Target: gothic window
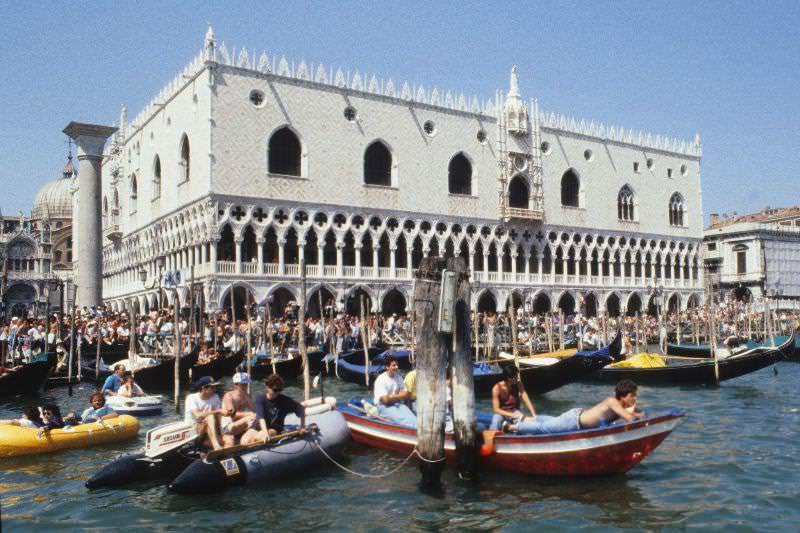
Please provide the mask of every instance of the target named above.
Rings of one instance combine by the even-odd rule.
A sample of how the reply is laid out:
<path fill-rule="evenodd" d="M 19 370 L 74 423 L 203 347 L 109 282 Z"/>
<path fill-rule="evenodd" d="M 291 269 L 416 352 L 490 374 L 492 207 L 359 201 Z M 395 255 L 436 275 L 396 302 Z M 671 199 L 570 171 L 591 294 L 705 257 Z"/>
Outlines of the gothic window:
<path fill-rule="evenodd" d="M 671 197 L 669 205 L 669 222 L 671 226 L 677 226 L 681 227 L 685 225 L 685 209 L 683 197 L 679 193 L 675 192 Z"/>
<path fill-rule="evenodd" d="M 517 175 L 510 181 L 508 191 L 508 203 L 509 207 L 514 208 L 529 209 L 529 189 L 525 178 L 521 175 Z"/>
<path fill-rule="evenodd" d="M 118 189 L 115 187 L 113 190 L 113 209 L 119 209 L 119 196 Z"/>
<path fill-rule="evenodd" d="M 577 174 L 574 170 L 570 169 L 563 174 L 561 181 L 561 200 L 562 206 L 579 207 L 579 201 L 580 181 Z"/>
<path fill-rule="evenodd" d="M 65 244 L 66 252 L 66 262 L 71 264 L 72 260 L 72 238 L 68 237 L 66 241 L 66 246 Z"/>
<path fill-rule="evenodd" d="M 161 192 L 162 173 L 160 157 L 156 155 L 153 163 L 152 198 L 153 200 L 160 198 Z"/>
<path fill-rule="evenodd" d="M 190 177 L 190 146 L 188 137 L 185 133 L 182 137 L 180 144 L 180 163 L 181 181 L 187 181 Z"/>
<path fill-rule="evenodd" d="M 234 235 L 230 225 L 226 223 L 221 232 L 220 238 L 217 244 L 217 259 L 223 261 L 236 261 L 236 246 L 234 240 Z"/>
<path fill-rule="evenodd" d="M 135 174 L 132 174 L 130 181 L 130 214 L 136 213 L 137 208 L 137 201 L 138 189 L 137 178 Z"/>
<path fill-rule="evenodd" d="M 627 184 L 619 191 L 617 200 L 618 216 L 619 220 L 626 221 L 631 221 L 635 220 L 634 205 L 634 197 L 631 189 Z"/>
<path fill-rule="evenodd" d="M 379 141 L 375 141 L 367 147 L 364 157 L 364 183 L 370 185 L 391 186 L 392 154 L 386 145 Z"/>
<path fill-rule="evenodd" d="M 460 152 L 450 160 L 448 168 L 448 185 L 449 193 L 453 194 L 472 195 L 472 167 L 470 162 L 464 154 Z"/>
<path fill-rule="evenodd" d="M 288 127 L 283 127 L 275 132 L 270 139 L 268 149 L 268 172 L 271 174 L 278 174 L 294 176 L 301 176 L 301 144 L 296 134 Z"/>

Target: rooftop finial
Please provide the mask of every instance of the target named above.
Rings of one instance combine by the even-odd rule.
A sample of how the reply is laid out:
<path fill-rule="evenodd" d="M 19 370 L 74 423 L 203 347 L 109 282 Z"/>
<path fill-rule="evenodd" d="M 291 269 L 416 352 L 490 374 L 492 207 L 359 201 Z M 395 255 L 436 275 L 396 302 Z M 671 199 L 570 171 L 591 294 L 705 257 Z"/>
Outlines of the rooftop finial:
<path fill-rule="evenodd" d="M 507 97 L 512 98 L 519 97 L 518 66 L 513 65 L 511 70 L 510 81 L 510 87 Z"/>
<path fill-rule="evenodd" d="M 72 162 L 72 150 L 71 152 L 72 144 L 72 139 L 68 137 L 68 160 L 63 170 L 63 178 L 67 179 L 72 178 L 75 173 L 74 166 Z"/>
<path fill-rule="evenodd" d="M 216 61 L 216 41 L 213 29 L 210 23 L 208 23 L 208 29 L 205 36 L 204 51 L 205 49 L 205 59 L 208 61 Z"/>

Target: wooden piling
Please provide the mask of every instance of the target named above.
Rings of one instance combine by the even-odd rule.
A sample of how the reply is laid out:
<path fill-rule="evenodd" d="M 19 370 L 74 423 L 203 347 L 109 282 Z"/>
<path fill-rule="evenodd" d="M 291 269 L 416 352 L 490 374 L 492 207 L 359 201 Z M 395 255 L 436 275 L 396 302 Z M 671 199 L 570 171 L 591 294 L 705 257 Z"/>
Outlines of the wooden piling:
<path fill-rule="evenodd" d="M 307 401 L 310 397 L 310 372 L 306 346 L 305 316 L 306 294 L 306 268 L 305 259 L 302 254 L 299 260 L 300 280 L 300 304 L 298 310 L 298 347 L 302 361 L 303 368 L 304 398 Z"/>
<path fill-rule="evenodd" d="M 475 480 L 477 473 L 477 451 L 476 447 L 477 425 L 471 351 L 470 289 L 469 271 L 462 257 L 447 259 L 447 269 L 455 272 L 458 280 L 455 296 L 456 303 L 453 319 L 451 366 L 453 375 L 451 384 L 453 413 L 453 436 L 456 447 L 456 464 L 459 477 L 465 480 Z"/>
<path fill-rule="evenodd" d="M 422 489 L 437 491 L 441 489 L 441 473 L 444 467 L 444 433 L 446 402 L 446 375 L 448 344 L 443 336 L 437 332 L 437 309 L 439 304 L 441 289 L 441 275 L 447 260 L 436 257 L 423 257 L 415 274 L 414 310 L 416 323 L 417 343 L 416 357 L 417 361 L 417 450 L 421 458 L 420 469 L 422 477 L 420 485 Z M 459 390 L 463 385 L 465 379 L 463 367 L 459 367 Z"/>

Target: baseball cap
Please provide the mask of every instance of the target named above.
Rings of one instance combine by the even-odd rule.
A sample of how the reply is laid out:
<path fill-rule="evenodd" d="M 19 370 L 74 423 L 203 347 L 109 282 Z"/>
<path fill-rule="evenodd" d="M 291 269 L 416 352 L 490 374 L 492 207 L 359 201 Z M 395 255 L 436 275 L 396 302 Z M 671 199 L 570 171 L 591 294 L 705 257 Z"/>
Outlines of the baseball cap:
<path fill-rule="evenodd" d="M 215 382 L 211 376 L 204 376 L 193 382 L 194 388 L 198 390 L 205 386 L 215 386 L 220 385 L 220 382 Z"/>
<path fill-rule="evenodd" d="M 233 384 L 250 384 L 251 380 L 250 376 L 244 372 L 238 372 L 233 375 Z"/>

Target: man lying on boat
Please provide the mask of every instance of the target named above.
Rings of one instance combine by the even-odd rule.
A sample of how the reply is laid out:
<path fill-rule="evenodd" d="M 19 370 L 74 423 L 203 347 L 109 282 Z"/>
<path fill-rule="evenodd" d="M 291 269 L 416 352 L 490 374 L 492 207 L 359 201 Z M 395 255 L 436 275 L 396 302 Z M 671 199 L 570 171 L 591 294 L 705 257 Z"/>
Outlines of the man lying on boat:
<path fill-rule="evenodd" d="M 558 416 L 535 415 L 530 419 L 525 418 L 517 419 L 510 423 L 504 422 L 502 428 L 504 432 L 524 434 L 534 434 L 570 432 L 604 426 L 621 419 L 628 422 L 644 417 L 642 412 L 637 409 L 637 386 L 633 381 L 625 379 L 616 384 L 614 395 L 607 398 L 589 409 L 574 408 Z"/>
<path fill-rule="evenodd" d="M 286 415 L 293 412 L 300 420 L 301 428 L 305 428 L 305 407 L 288 396 L 281 394 L 284 386 L 283 378 L 277 374 L 271 374 L 265 380 L 265 394 L 258 396 L 255 403 L 256 411 L 255 421 L 241 439 L 241 444 L 248 444 L 261 441 L 268 441 L 271 437 L 283 433 Z"/>
<path fill-rule="evenodd" d="M 373 399 L 378 408 L 378 415 L 408 427 L 417 427 L 417 418 L 413 411 L 409 408 L 406 402 L 411 401 L 411 396 L 399 371 L 398 362 L 393 356 L 386 357 L 386 370 L 376 378 L 374 385 Z"/>
<path fill-rule="evenodd" d="M 226 392 L 222 399 L 222 408 L 230 414 L 221 417 L 221 427 L 223 443 L 226 447 L 235 445 L 237 439 L 243 436 L 253 424 L 256 419 L 255 407 L 247 389 L 251 381 L 250 376 L 244 372 L 237 372 L 232 379 L 234 387 L 231 391 Z"/>

